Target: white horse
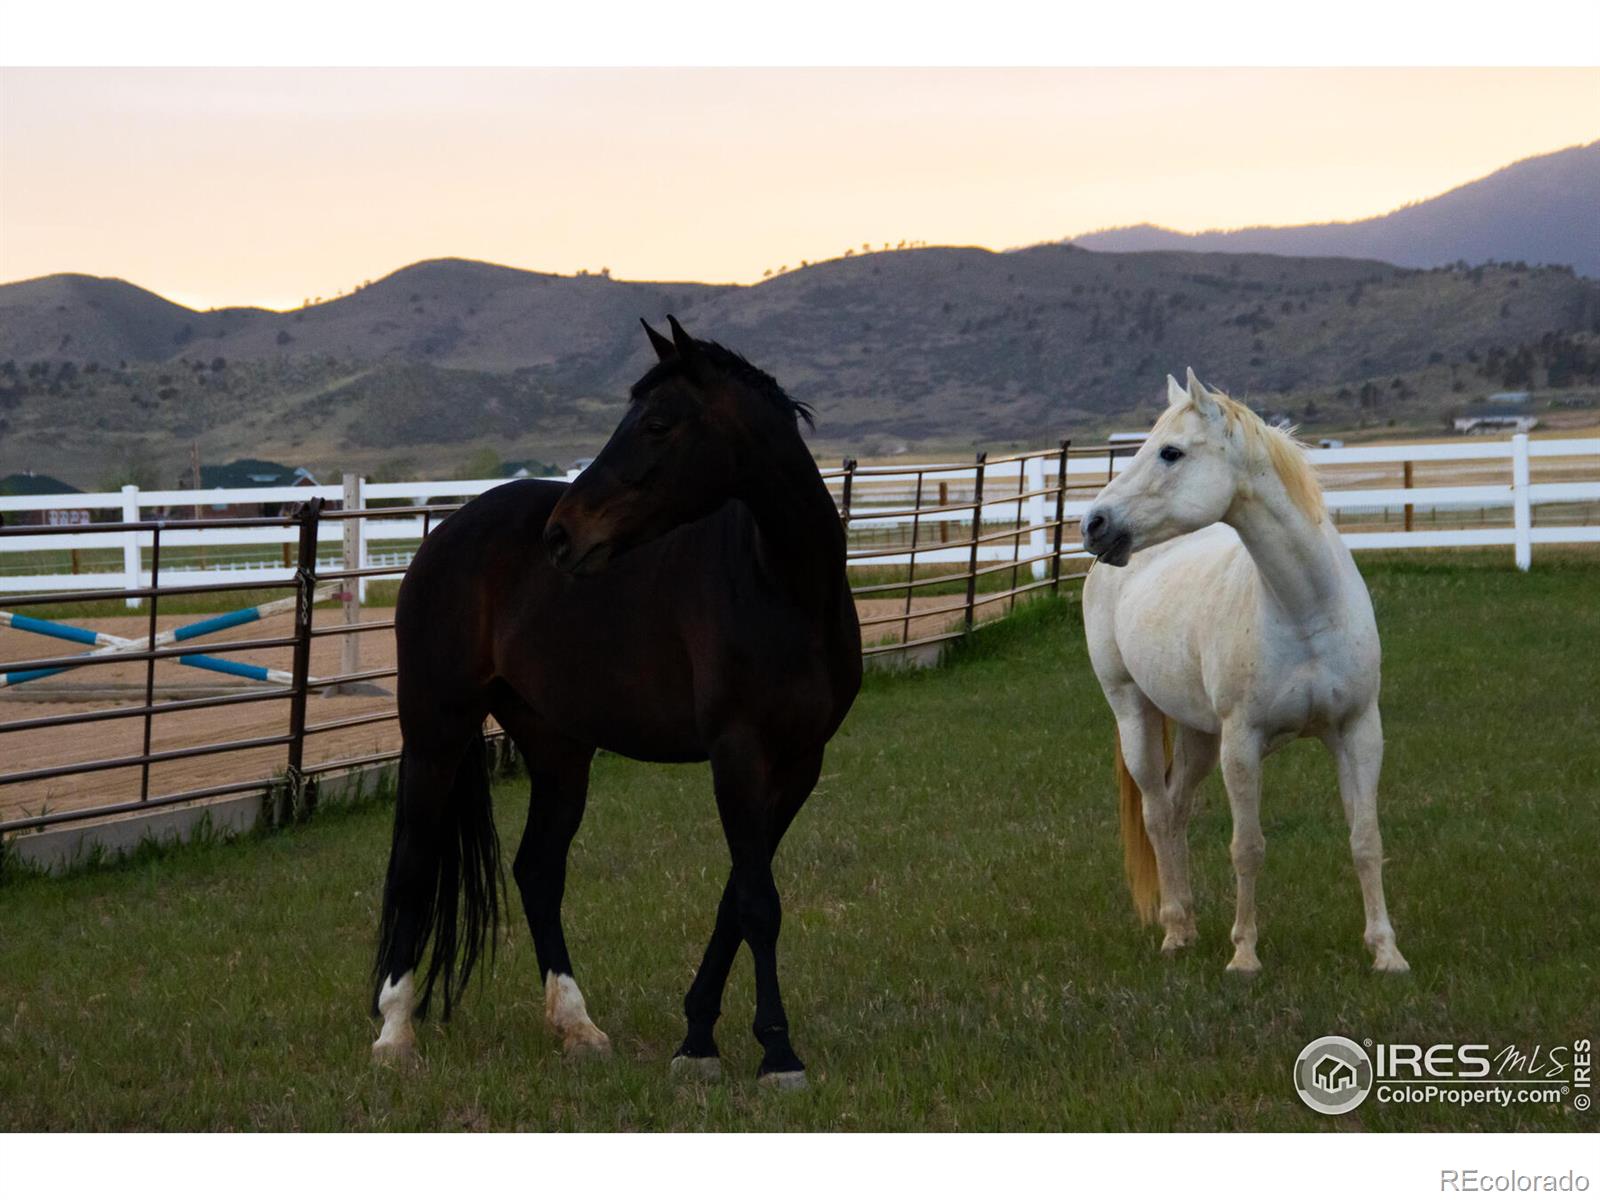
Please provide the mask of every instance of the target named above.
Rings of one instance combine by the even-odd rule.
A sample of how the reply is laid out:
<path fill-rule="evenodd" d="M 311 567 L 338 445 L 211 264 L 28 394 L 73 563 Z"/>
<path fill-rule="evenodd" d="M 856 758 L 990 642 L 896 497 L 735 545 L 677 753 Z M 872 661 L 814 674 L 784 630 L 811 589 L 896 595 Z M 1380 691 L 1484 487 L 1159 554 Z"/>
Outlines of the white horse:
<path fill-rule="evenodd" d="M 1261 764 L 1266 754 L 1299 737 L 1320 737 L 1334 758 L 1365 910 L 1365 940 L 1378 971 L 1406 972 L 1386 909 L 1376 799 L 1384 743 L 1379 712 L 1380 648 L 1370 597 L 1352 558 L 1326 514 L 1320 488 L 1299 444 L 1224 394 L 1205 389 L 1190 370 L 1187 388 L 1168 377 L 1170 405 L 1126 470 L 1104 488 L 1083 521 L 1084 546 L 1098 558 L 1083 588 L 1083 610 L 1092 664 L 1117 721 L 1123 842 L 1130 886 L 1142 920 L 1159 916 L 1168 953 L 1190 944 L 1196 935 L 1188 862 L 1187 828 L 1198 786 L 1220 758 L 1233 818 L 1232 858 L 1238 883 L 1230 971 L 1258 971 L 1255 883 L 1266 849 L 1259 819 Z M 1164 747 L 1168 723 L 1177 727 L 1169 759 Z"/>

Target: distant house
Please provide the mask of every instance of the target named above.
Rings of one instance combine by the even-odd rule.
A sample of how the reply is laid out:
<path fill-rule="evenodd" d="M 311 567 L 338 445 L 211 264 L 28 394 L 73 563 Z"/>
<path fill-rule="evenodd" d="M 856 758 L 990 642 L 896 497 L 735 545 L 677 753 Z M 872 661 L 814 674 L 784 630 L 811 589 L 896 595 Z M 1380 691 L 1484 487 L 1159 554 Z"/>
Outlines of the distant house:
<path fill-rule="evenodd" d="M 558 467 L 535 460 L 506 461 L 501 465 L 499 477 L 510 479 L 536 478 L 560 475 L 562 473 Z"/>
<path fill-rule="evenodd" d="M 1345 444 L 1344 439 L 1329 437 L 1319 438 L 1317 444 L 1320 449 L 1332 449 L 1343 448 Z"/>
<path fill-rule="evenodd" d="M 201 489 L 243 488 L 314 487 L 319 483 L 309 470 L 303 467 L 293 467 L 265 460 L 241 459 L 224 465 L 214 466 L 201 465 Z M 235 504 L 227 503 L 201 505 L 201 516 L 278 516 L 284 507 L 279 501 Z M 178 481 L 178 489 L 186 490 L 192 487 L 192 476 L 187 474 Z"/>
<path fill-rule="evenodd" d="M 1137 445 L 1142 443 L 1148 438 L 1148 432 L 1113 432 L 1108 436 L 1107 443 L 1113 446 Z"/>
<path fill-rule="evenodd" d="M 586 469 L 594 461 L 594 457 L 584 457 L 576 460 L 569 467 L 569 472 L 581 472 Z"/>
<path fill-rule="evenodd" d="M 1524 408 L 1514 404 L 1501 405 L 1485 405 L 1454 416 L 1452 422 L 1455 432 L 1470 435 L 1489 434 L 1506 431 L 1517 433 L 1526 433 L 1539 426 L 1539 420 Z"/>
<path fill-rule="evenodd" d="M 1502 405 L 1527 405 L 1531 399 L 1531 393 L 1527 391 L 1515 391 L 1511 392 L 1503 392 L 1491 394 L 1488 398 L 1489 404 Z"/>
<path fill-rule="evenodd" d="M 88 508 L 54 506 L 56 507 L 0 512 L 0 524 L 65 526 L 90 524 L 92 514 Z M 39 496 L 71 494 L 82 494 L 82 490 L 51 476 L 26 472 L 0 476 L 0 496 Z"/>
<path fill-rule="evenodd" d="M 302 486 L 317 486 L 317 481 L 306 468 L 289 466 L 265 460 L 241 459 L 220 466 L 201 466 L 201 488 L 226 488 Z"/>

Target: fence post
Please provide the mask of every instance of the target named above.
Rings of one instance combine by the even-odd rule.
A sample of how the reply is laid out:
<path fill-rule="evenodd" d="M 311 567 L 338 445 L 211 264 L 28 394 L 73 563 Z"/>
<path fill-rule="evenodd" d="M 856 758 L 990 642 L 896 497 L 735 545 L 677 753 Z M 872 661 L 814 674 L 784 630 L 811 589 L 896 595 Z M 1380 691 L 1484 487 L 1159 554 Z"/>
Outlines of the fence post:
<path fill-rule="evenodd" d="M 142 567 L 139 534 L 135 531 L 128 531 L 123 534 L 125 588 L 136 589 L 142 585 Z M 140 520 L 139 489 L 136 485 L 130 484 L 122 486 L 122 522 L 135 523 Z M 135 609 L 141 605 L 139 599 L 129 598 L 125 600 L 126 608 Z"/>
<path fill-rule="evenodd" d="M 1413 464 L 1412 460 L 1406 460 L 1403 465 L 1403 489 L 1410 490 L 1413 486 Z M 1414 508 L 1412 504 L 1408 503 L 1404 505 L 1404 531 L 1409 532 L 1413 531 Z"/>
<path fill-rule="evenodd" d="M 155 658 L 145 660 L 146 674 L 144 700 L 143 743 L 141 770 L 140 803 L 146 803 L 149 798 L 150 768 L 149 758 L 152 746 L 154 691 Z M 157 645 L 158 596 L 153 594 L 149 597 L 146 651 L 153 651 Z M 161 530 L 159 526 L 152 533 L 152 559 L 150 585 L 153 593 L 159 586 L 161 546 Z"/>
<path fill-rule="evenodd" d="M 920 537 L 920 517 L 923 500 L 926 471 L 919 469 L 916 473 L 916 482 L 913 501 L 912 540 L 908 557 L 907 584 L 905 591 L 901 643 L 909 641 L 909 626 L 913 606 L 916 582 L 915 574 L 917 549 Z"/>
<path fill-rule="evenodd" d="M 1060 444 L 1053 544 L 1053 553 L 1051 562 L 1052 593 L 1059 591 L 1064 518 L 1064 507 L 1070 439 L 1063 439 Z"/>
<path fill-rule="evenodd" d="M 1049 565 L 1041 558 L 1045 551 L 1045 499 L 1042 493 L 1044 486 L 1043 457 L 1026 459 L 1026 490 L 1031 493 L 1027 509 L 1027 524 L 1032 527 L 1029 538 L 1029 557 L 1035 560 L 1030 566 L 1033 580 L 1042 580 L 1046 575 Z"/>
<path fill-rule="evenodd" d="M 841 466 L 845 473 L 841 487 L 840 516 L 844 540 L 847 586 L 849 586 L 849 552 L 850 536 L 849 531 L 854 475 L 858 461 L 852 457 L 847 457 L 842 460 Z"/>
<path fill-rule="evenodd" d="M 290 739 L 286 766 L 287 788 L 280 800 L 276 821 L 284 825 L 298 815 L 305 815 L 306 788 L 302 768 L 314 596 L 316 588 L 317 547 L 322 499 L 314 496 L 301 510 L 297 569 L 296 574 L 297 596 L 290 719 Z"/>
<path fill-rule="evenodd" d="M 1527 434 L 1519 433 L 1512 436 L 1512 473 L 1515 564 L 1519 570 L 1528 571 L 1531 566 L 1531 516 L 1529 439 Z"/>
<path fill-rule="evenodd" d="M 370 565 L 370 557 L 368 543 L 368 531 L 365 517 L 358 521 L 357 545 L 358 568 L 364 569 Z M 365 477 L 358 477 L 356 481 L 356 506 L 365 509 Z M 358 604 L 366 604 L 368 597 L 368 580 L 364 575 L 359 581 L 357 592 Z"/>
<path fill-rule="evenodd" d="M 342 521 L 343 568 L 347 571 L 359 569 L 365 565 L 363 520 L 348 518 Z M 359 623 L 361 605 L 365 600 L 365 578 L 353 579 L 347 577 L 343 582 L 343 620 L 347 626 Z M 341 676 L 359 672 L 359 633 L 345 633 L 341 639 Z M 354 473 L 346 472 L 343 476 L 343 507 L 347 512 L 362 508 L 362 480 Z"/>
<path fill-rule="evenodd" d="M 964 616 L 964 630 L 969 631 L 973 628 L 975 611 L 976 576 L 979 548 L 979 539 L 981 535 L 986 452 L 981 451 L 976 454 L 975 467 L 975 481 L 972 525 Z"/>

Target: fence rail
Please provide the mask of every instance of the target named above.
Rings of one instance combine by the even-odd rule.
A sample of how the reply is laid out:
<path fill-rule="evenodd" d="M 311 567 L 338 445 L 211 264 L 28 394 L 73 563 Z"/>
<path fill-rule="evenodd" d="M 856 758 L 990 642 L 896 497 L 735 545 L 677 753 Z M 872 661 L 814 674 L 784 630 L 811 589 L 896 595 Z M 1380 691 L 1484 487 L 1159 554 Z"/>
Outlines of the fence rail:
<path fill-rule="evenodd" d="M 1600 439 L 1533 440 L 1520 434 L 1506 440 L 1311 450 L 1310 457 L 1323 475 L 1327 500 L 1353 549 L 1511 545 L 1518 566 L 1528 567 L 1533 545 L 1600 541 L 1600 520 L 1585 512 L 1582 520 L 1535 525 L 1534 510 L 1559 506 L 1600 507 Z M 355 507 L 410 501 L 408 508 L 373 508 L 357 528 L 357 565 L 375 569 L 357 588 L 364 595 L 368 578 L 399 578 L 424 530 L 423 510 L 449 510 L 428 500 L 464 501 L 505 481 L 496 479 L 373 483 L 356 479 L 353 494 L 341 486 L 145 491 L 129 486 L 118 492 L 39 496 L 0 496 L 0 513 L 120 510 L 122 522 L 38 528 L 26 536 L 0 540 L 0 593 L 147 587 L 153 534 L 144 522 L 147 509 L 156 515 L 253 504 L 302 504 L 314 498 Z M 297 535 L 280 520 L 261 519 L 256 522 L 168 521 L 163 532 L 170 576 L 180 572 L 186 582 L 244 585 L 280 583 L 294 575 L 290 560 Z M 866 547 L 872 531 L 904 532 L 909 518 L 972 518 L 971 496 L 978 469 L 971 462 L 848 467 L 854 493 L 850 525 Z M 1046 487 L 1044 463 L 1053 450 L 988 459 L 984 466 L 991 492 L 978 517 L 986 526 L 1013 518 L 1020 499 L 1029 526 L 1048 526 L 1055 484 Z M 1081 518 L 1097 485 L 1124 466 L 1132 448 L 1096 447 L 1069 457 L 1066 486 L 1077 494 L 1062 510 L 1065 519 Z M 918 563 L 959 562 L 968 557 L 964 540 L 948 546 L 918 550 Z M 1415 467 L 1489 477 L 1415 485 Z M 1408 521 L 1402 529 L 1363 529 L 1365 516 L 1405 512 Z M 1575 478 L 1533 482 L 1532 464 L 1556 466 Z M 858 554 L 882 566 L 910 564 L 910 553 L 880 553 Z M 343 528 L 329 523 L 318 532 L 319 550 L 344 541 Z M 822 472 L 838 498 L 847 469 Z M 1006 560 L 1003 544 L 981 550 L 984 561 Z M 916 488 L 930 478 L 939 481 L 936 495 L 922 496 Z M 119 562 L 106 558 L 83 560 L 90 551 L 118 552 Z M 341 559 L 323 554 L 320 564 L 331 568 Z M 1039 537 L 1028 540 L 1029 555 L 1039 553 Z M 1474 528 L 1458 518 L 1477 512 Z M 276 562 L 261 555 L 266 548 L 277 549 Z"/>
<path fill-rule="evenodd" d="M 419 542 L 460 503 L 502 482 L 495 479 L 373 485 L 348 475 L 341 487 L 102 493 L 85 496 L 0 497 L 0 514 L 86 506 L 119 510 L 123 520 L 88 525 L 0 527 L 0 563 L 27 557 L 34 569 L 0 573 L 8 610 L 117 599 L 147 611 L 143 638 L 103 635 L 92 653 L 29 657 L 0 665 L 0 672 L 88 673 L 98 666 L 138 664 L 144 679 L 133 704 L 0 721 L 0 835 L 256 792 L 272 795 L 274 820 L 292 821 L 312 811 L 320 775 L 393 761 L 396 751 L 308 757 L 307 738 L 394 723 L 395 707 L 330 716 L 308 713 L 310 696 L 393 678 L 394 668 L 361 665 L 358 639 L 392 632 L 393 620 L 363 620 L 359 600 L 370 581 L 399 579 Z M 1051 449 L 957 463 L 862 465 L 852 460 L 822 473 L 838 504 L 867 655 L 907 654 L 937 646 L 1011 610 L 1027 594 L 1082 577 L 1088 566 L 1076 528 L 1096 492 L 1125 465 L 1134 448 L 1074 447 L 1066 441 Z M 1600 542 L 1600 439 L 1531 442 L 1522 434 L 1507 441 L 1312 451 L 1345 539 L 1354 547 L 1513 546 L 1516 565 L 1527 569 L 1535 544 Z M 161 605 L 177 597 L 204 597 L 244 588 L 276 592 L 293 602 L 260 607 L 293 610 L 293 631 L 282 636 L 172 645 L 177 631 L 157 629 Z M 255 676 L 272 684 L 236 694 L 170 700 L 157 692 L 156 664 L 197 650 L 237 652 L 289 649 L 293 667 Z M 7 750 L 32 733 L 124 720 L 141 722 L 140 752 L 17 767 Z M 152 724 L 159 717 L 272 702 L 289 705 L 281 729 L 152 750 Z M 137 793 L 54 812 L 8 810 L 7 788 L 131 768 L 138 770 Z M 269 774 L 254 771 L 162 793 L 151 786 L 151 767 L 193 759 L 218 760 L 243 750 L 282 752 Z M 196 506 L 294 505 L 279 515 L 187 518 Z M 336 674 L 311 676 L 313 644 L 337 637 L 345 648 Z M 313 605 L 337 587 L 344 606 L 341 622 L 317 626 Z M 190 561 L 192 551 L 214 556 L 241 548 L 258 556 L 255 566 Z M 245 621 L 242 611 L 190 626 L 221 630 Z M 70 555 L 77 572 L 37 569 L 51 556 Z M 1417 467 L 1455 472 L 1417 487 Z M 23 681 L 0 692 L 23 700 L 38 683 Z M 46 622 L 22 618 L 12 628 L 37 632 Z M 260 562 L 260 547 L 279 547 L 276 561 Z M 1403 487 L 1376 486 L 1401 470 Z M 1555 468 L 1533 483 L 1533 463 Z M 1543 508 L 1557 521 L 1535 521 Z M 152 508 L 164 519 L 141 519 Z"/>

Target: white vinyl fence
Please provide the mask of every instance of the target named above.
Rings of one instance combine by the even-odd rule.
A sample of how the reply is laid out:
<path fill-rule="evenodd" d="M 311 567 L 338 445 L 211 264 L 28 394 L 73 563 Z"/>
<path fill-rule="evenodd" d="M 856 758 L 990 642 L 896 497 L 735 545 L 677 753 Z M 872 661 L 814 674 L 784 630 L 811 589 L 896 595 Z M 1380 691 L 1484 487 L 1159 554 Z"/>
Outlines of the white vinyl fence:
<path fill-rule="evenodd" d="M 1592 507 L 1563 525 L 1535 520 L 1540 506 L 1600 506 L 1600 439 L 1531 440 L 1521 433 L 1506 440 L 1473 439 L 1439 444 L 1352 447 L 1309 451 L 1324 477 L 1328 507 L 1343 527 L 1367 515 L 1406 510 L 1429 523 L 1448 526 L 1469 509 L 1482 516 L 1478 527 L 1347 530 L 1343 537 L 1353 549 L 1510 546 L 1519 569 L 1529 569 L 1534 545 L 1600 542 L 1600 523 Z M 468 499 L 506 481 L 497 479 L 371 483 L 350 477 L 346 486 L 145 491 L 129 486 L 119 492 L 39 496 L 0 496 L 0 513 L 113 510 L 127 523 L 169 514 L 176 519 L 213 515 L 210 506 L 301 503 L 315 496 L 356 509 L 381 501 L 418 505 Z M 149 586 L 142 553 L 151 545 L 151 532 L 96 532 L 93 525 L 71 525 L 54 532 L 0 539 L 0 592 L 48 592 Z M 298 535 L 293 528 L 164 530 L 162 575 L 193 583 L 283 583 L 294 576 L 284 547 Z M 1059 458 L 1054 450 L 986 466 L 982 518 L 984 526 L 1032 528 L 1015 542 L 1003 539 L 981 545 L 978 556 L 988 561 L 1018 561 L 1049 553 L 1046 525 L 1054 519 L 1054 498 L 1039 493 L 1054 485 Z M 873 515 L 904 511 L 918 475 L 875 466 L 855 472 L 849 525 L 853 535 L 870 537 L 877 531 L 891 543 L 860 565 L 904 565 L 912 560 L 894 544 L 910 544 L 910 517 Z M 324 561 L 351 567 L 393 566 L 400 577 L 424 531 L 422 517 L 361 520 L 349 545 L 343 545 L 342 522 L 324 522 L 320 538 L 330 551 Z M 1098 484 L 1125 465 L 1129 456 L 1071 455 L 1064 515 L 1072 521 L 1086 513 Z M 1449 464 L 1463 475 L 1486 477 L 1444 486 L 1360 486 L 1364 482 L 1391 481 L 1410 465 Z M 120 550 L 120 570 L 101 561 L 85 571 L 39 570 L 39 552 Z M 952 464 L 937 470 L 951 504 L 972 504 L 976 470 Z M 967 560 L 968 548 L 918 550 L 917 564 Z M 1561 460 L 1561 482 L 1532 483 L 1532 461 Z M 845 472 L 831 469 L 823 474 L 838 499 Z M 971 508 L 946 514 L 945 523 L 971 522 Z M 939 517 L 920 517 L 923 543 Z M 1081 546 L 1070 542 L 1062 552 L 1081 557 Z M 1033 562 L 1033 575 L 1042 578 L 1046 564 Z M 188 559 L 174 551 L 196 548 Z M 924 491 L 922 506 L 934 503 Z"/>
<path fill-rule="evenodd" d="M 1600 439 L 1532 440 L 1523 433 L 1504 440 L 1472 439 L 1437 444 L 1368 446 L 1307 451 L 1323 480 L 1327 505 L 1351 549 L 1388 549 L 1510 546 L 1518 568 L 1530 568 L 1534 544 L 1600 543 Z M 1038 456 L 986 468 L 984 523 L 1017 520 L 1017 504 L 1006 492 L 1038 492 L 1047 478 L 1054 483 L 1055 456 L 1045 451 Z M 1137 446 L 1120 449 L 1110 460 L 1105 452 L 1070 457 L 1065 518 L 1075 522 L 1087 512 L 1100 485 L 1127 466 Z M 874 525 L 873 508 L 896 509 L 907 499 L 906 487 L 916 476 L 873 474 L 865 485 L 858 474 L 849 527 L 855 531 Z M 1435 476 L 1496 476 L 1439 486 L 1393 486 L 1392 480 L 1412 478 L 1413 465 L 1428 466 Z M 1590 510 L 1568 523 L 1535 522 L 1535 509 L 1556 506 L 1588 506 Z M 1030 527 L 1045 523 L 1049 497 L 1036 495 L 1023 504 L 1021 516 Z M 1408 529 L 1366 530 L 1345 528 L 1403 512 Z M 968 467 L 938 476 L 970 498 L 975 469 Z M 1560 482 L 1532 483 L 1532 460 L 1548 460 L 1564 477 Z M 918 551 L 916 562 L 962 561 L 967 551 Z M 1044 552 L 1046 532 L 1036 528 L 1020 549 L 1023 558 Z M 1017 551 L 1007 542 L 984 547 L 981 557 L 1010 560 Z M 871 565 L 906 564 L 909 554 L 872 557 Z M 900 482 L 900 491 L 881 498 L 872 488 Z M 1064 544 L 1063 555 L 1084 557 L 1080 543 Z M 891 517 L 883 525 L 904 525 L 905 518 Z M 1461 528 L 1469 515 L 1480 527 Z M 1390 486 L 1363 486 L 1388 481 Z"/>

